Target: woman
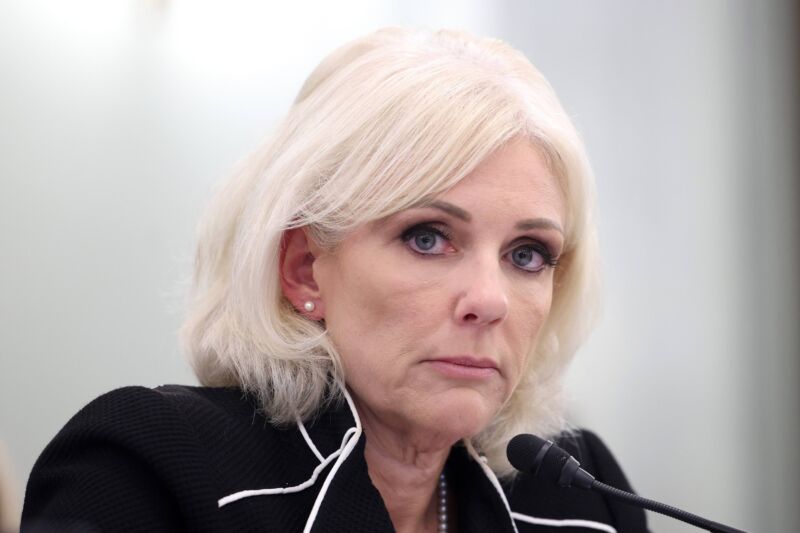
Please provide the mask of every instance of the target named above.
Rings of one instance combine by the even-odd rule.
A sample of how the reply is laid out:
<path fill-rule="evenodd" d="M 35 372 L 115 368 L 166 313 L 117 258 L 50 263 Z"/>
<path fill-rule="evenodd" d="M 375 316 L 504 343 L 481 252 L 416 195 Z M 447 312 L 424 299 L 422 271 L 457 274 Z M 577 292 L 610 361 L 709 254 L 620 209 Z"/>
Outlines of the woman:
<path fill-rule="evenodd" d="M 197 254 L 194 296 L 183 334 L 202 387 L 125 388 L 101 397 L 82 410 L 45 450 L 31 474 L 23 516 L 23 526 L 155 530 L 394 531 L 615 531 L 644 531 L 644 515 L 595 496 L 553 488 L 526 474 L 516 475 L 505 457 L 506 442 L 517 433 L 557 434 L 564 429 L 558 395 L 563 369 L 589 329 L 593 310 L 595 252 L 590 213 L 591 178 L 582 143 L 548 83 L 520 53 L 500 42 L 448 31 L 429 33 L 388 28 L 348 44 L 328 57 L 309 77 L 289 113 L 272 138 L 219 193 L 202 225 Z M 613 457 L 592 433 L 572 432 L 562 443 L 602 480 L 629 489 Z"/>

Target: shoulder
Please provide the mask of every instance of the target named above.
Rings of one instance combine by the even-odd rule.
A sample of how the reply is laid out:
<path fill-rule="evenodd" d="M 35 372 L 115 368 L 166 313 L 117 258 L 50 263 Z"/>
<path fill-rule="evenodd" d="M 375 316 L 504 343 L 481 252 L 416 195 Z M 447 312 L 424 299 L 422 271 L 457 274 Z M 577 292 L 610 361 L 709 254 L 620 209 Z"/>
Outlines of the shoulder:
<path fill-rule="evenodd" d="M 510 508 L 518 514 L 517 524 L 559 527 L 558 531 L 564 531 L 565 523 L 585 524 L 577 527 L 573 531 L 610 530 L 602 529 L 603 525 L 610 526 L 619 533 L 632 532 L 636 533 L 647 532 L 647 526 L 644 511 L 606 498 L 601 494 L 576 488 L 562 488 L 522 472 L 508 486 Z M 553 441 L 580 462 L 582 467 L 602 482 L 629 492 L 633 491 L 617 460 L 603 441 L 593 432 L 583 429 L 563 433 Z M 540 528 L 530 531 L 544 531 Z M 521 526 L 520 532 L 526 530 Z"/>
<path fill-rule="evenodd" d="M 174 468 L 183 468 L 201 453 L 208 459 L 210 455 L 224 454 L 229 451 L 226 446 L 229 437 L 235 435 L 239 453 L 245 453 L 247 444 L 280 431 L 267 423 L 259 413 L 255 400 L 237 388 L 213 388 L 167 385 L 152 389 L 138 386 L 120 388 L 99 396 L 76 413 L 65 425 L 45 449 L 34 467 L 34 473 L 49 464 L 64 460 L 72 460 L 84 450 L 116 451 L 147 465 L 157 472 L 167 472 Z"/>
<path fill-rule="evenodd" d="M 228 409 L 242 406 L 244 404 L 254 405 L 240 388 L 215 388 L 178 385 L 163 385 L 155 388 L 139 386 L 130 386 L 116 389 L 101 395 L 89 403 L 74 416 L 70 423 L 88 418 L 98 420 L 123 414 L 126 418 L 135 420 L 140 417 L 151 420 L 153 415 L 152 408 L 157 408 L 167 412 L 181 410 L 188 407 L 198 409 L 213 410 Z"/>
<path fill-rule="evenodd" d="M 258 447 L 267 448 L 277 439 L 270 438 L 277 430 L 260 418 L 254 401 L 237 389 L 219 389 L 170 385 L 156 388 L 124 387 L 99 396 L 73 416 L 46 447 L 36 462 L 28 480 L 23 511 L 23 529 L 59 530 L 70 527 L 151 531 L 170 530 L 185 526 L 187 513 L 200 523 L 213 523 L 217 499 L 229 488 L 229 479 L 247 474 L 252 464 L 246 460 Z"/>
<path fill-rule="evenodd" d="M 252 423 L 256 409 L 255 404 L 238 389 L 210 388 L 169 385 L 152 389 L 139 386 L 124 387 L 104 394 L 95 399 L 80 410 L 70 419 L 45 451 L 45 455 L 58 445 L 100 438 L 108 444 L 116 444 L 131 449 L 157 449 L 167 442 L 175 444 L 182 440 L 197 437 L 198 428 L 223 427 L 237 422 Z"/>

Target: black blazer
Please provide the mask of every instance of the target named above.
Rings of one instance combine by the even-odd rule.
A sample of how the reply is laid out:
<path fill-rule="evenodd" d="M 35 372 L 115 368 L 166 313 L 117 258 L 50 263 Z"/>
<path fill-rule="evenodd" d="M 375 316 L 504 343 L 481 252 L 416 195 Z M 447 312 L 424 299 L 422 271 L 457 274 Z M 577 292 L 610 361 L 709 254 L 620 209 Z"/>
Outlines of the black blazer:
<path fill-rule="evenodd" d="M 156 388 L 128 387 L 100 396 L 74 416 L 40 455 L 28 482 L 22 518 L 22 531 L 156 531 L 393 532 L 389 515 L 379 494 L 370 481 L 363 454 L 365 439 L 347 403 L 329 409 L 307 426 L 273 427 L 258 411 L 254 399 L 233 388 L 203 388 L 170 385 Z M 590 492 L 553 487 L 522 473 L 511 483 L 499 482 L 481 460 L 472 457 L 463 446 L 455 446 L 447 462 L 448 489 L 455 494 L 457 532 L 527 532 L 582 533 L 599 532 L 640 533 L 646 531 L 644 512 Z M 600 480 L 627 491 L 631 489 L 613 456 L 594 434 L 587 431 L 559 442 Z"/>

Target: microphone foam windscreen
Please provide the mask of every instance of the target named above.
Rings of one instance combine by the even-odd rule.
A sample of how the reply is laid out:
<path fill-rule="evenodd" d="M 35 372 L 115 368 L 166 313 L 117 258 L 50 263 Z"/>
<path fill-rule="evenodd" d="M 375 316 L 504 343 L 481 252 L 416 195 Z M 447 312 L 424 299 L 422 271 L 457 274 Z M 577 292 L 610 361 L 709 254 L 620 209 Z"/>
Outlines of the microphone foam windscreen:
<path fill-rule="evenodd" d="M 507 456 L 511 464 L 519 470 L 530 474 L 549 483 L 558 483 L 564 466 L 571 458 L 568 452 L 551 442 L 529 434 L 520 434 L 511 439 L 507 447 Z"/>
<path fill-rule="evenodd" d="M 531 472 L 535 465 L 535 460 L 539 451 L 547 442 L 539 437 L 531 434 L 521 434 L 512 438 L 507 445 L 507 457 L 512 466 L 520 471 Z"/>

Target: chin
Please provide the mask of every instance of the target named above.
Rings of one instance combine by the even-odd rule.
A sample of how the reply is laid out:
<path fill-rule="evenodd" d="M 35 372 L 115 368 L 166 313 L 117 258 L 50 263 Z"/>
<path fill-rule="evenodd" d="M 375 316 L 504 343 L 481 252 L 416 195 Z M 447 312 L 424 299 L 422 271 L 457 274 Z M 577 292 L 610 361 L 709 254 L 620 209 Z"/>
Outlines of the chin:
<path fill-rule="evenodd" d="M 449 435 L 451 440 L 455 441 L 476 435 L 486 428 L 493 421 L 502 404 L 495 400 L 487 398 L 473 390 L 460 391 L 460 390 L 438 395 L 430 400 L 435 403 L 431 408 L 431 418 L 430 422 L 431 430 Z"/>

